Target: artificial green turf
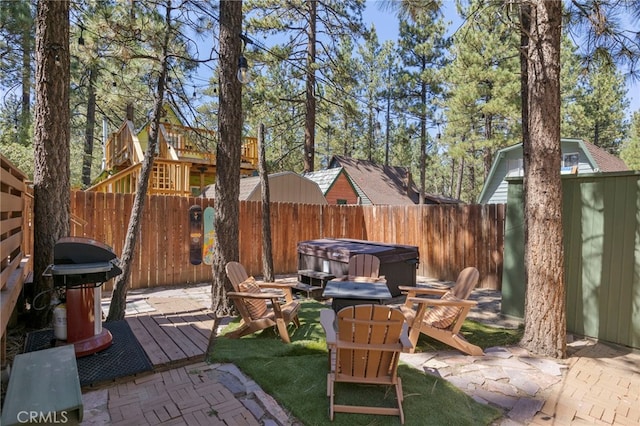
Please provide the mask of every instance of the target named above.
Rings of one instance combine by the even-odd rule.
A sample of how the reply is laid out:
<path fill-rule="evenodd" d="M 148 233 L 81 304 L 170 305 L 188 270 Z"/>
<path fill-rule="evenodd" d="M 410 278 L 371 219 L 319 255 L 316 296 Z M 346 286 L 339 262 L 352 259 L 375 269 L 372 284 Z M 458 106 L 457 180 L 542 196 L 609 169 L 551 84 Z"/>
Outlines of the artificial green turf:
<path fill-rule="evenodd" d="M 216 338 L 210 358 L 211 362 L 232 362 L 260 385 L 264 391 L 271 395 L 305 425 L 329 425 L 329 399 L 326 395 L 326 381 L 328 369 L 328 357 L 323 330 L 319 323 L 319 311 L 327 306 L 313 301 L 304 301 L 299 314 L 302 325 L 297 329 L 289 327 L 292 344 L 284 344 L 271 329 L 238 339 Z M 500 417 L 501 413 L 495 408 L 478 403 L 446 381 L 402 364 L 397 368 L 403 384 L 405 425 L 488 425 Z M 337 383 L 336 388 L 336 402 L 378 406 L 393 406 L 395 402 L 395 392 L 392 387 L 356 385 Z M 336 413 L 333 425 L 389 425 L 400 424 L 399 417 Z M 491 328 L 479 325 L 479 335 L 491 334 Z M 223 334 L 239 325 L 237 319 L 224 330 Z M 470 330 L 467 339 L 475 341 L 474 330 Z M 423 341 L 422 350 L 426 347 Z"/>

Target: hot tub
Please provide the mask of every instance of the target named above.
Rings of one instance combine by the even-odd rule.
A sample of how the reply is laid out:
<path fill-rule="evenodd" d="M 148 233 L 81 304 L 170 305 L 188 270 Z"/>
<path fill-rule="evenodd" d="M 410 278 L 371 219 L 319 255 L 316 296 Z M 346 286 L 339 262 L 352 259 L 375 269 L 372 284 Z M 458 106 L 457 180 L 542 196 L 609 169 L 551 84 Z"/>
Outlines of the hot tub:
<path fill-rule="evenodd" d="M 419 261 L 419 251 L 417 246 L 402 245 L 349 239 L 318 239 L 314 240 L 302 241 L 298 243 L 298 270 L 309 269 L 329 273 L 338 277 L 347 276 L 349 257 L 358 254 L 372 254 L 380 259 L 380 269 L 379 274 L 385 276 L 390 291 L 393 297 L 401 294 L 398 285 L 415 286 L 416 282 L 416 272 Z"/>

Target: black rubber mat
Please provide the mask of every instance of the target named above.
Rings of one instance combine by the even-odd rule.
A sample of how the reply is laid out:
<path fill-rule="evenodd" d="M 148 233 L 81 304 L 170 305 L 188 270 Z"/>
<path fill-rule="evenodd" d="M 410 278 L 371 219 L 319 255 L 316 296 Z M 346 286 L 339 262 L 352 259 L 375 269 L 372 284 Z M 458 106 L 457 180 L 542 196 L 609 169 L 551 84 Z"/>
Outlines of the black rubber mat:
<path fill-rule="evenodd" d="M 143 349 L 131 330 L 126 320 L 103 323 L 103 327 L 109 330 L 113 337 L 112 343 L 107 349 L 76 359 L 81 386 L 89 386 L 123 377 L 130 376 L 152 370 L 152 365 Z M 53 329 L 48 329 L 29 333 L 27 335 L 24 352 L 30 352 L 50 348 L 55 343 Z"/>

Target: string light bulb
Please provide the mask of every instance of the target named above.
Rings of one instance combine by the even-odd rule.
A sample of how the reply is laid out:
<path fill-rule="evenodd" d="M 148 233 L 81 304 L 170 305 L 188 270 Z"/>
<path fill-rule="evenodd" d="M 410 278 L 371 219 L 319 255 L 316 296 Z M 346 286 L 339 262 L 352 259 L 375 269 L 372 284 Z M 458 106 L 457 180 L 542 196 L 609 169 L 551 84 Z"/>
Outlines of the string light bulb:
<path fill-rule="evenodd" d="M 237 76 L 238 79 L 241 84 L 246 84 L 250 82 L 251 81 L 251 77 L 248 68 L 248 64 L 247 60 L 244 56 L 240 56 L 239 60 Z"/>
<path fill-rule="evenodd" d="M 247 60 L 244 56 L 244 51 L 247 44 L 251 43 L 251 40 L 246 36 L 240 33 L 240 37 L 242 41 L 242 52 L 239 58 L 238 65 L 237 78 L 241 84 L 248 84 L 251 80 L 251 76 L 249 72 L 249 69 Z"/>

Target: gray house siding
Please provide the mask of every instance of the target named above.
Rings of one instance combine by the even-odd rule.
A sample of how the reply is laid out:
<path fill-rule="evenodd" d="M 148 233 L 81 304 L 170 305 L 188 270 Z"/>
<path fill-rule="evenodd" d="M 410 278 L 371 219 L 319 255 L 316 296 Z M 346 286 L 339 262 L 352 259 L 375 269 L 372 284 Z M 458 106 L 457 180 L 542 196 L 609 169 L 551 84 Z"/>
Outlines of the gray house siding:
<path fill-rule="evenodd" d="M 479 204 L 502 204 L 507 202 L 507 191 L 508 185 L 505 179 L 508 172 L 508 165 L 510 160 L 515 161 L 523 158 L 522 148 L 522 144 L 518 144 L 498 151 L 490 172 L 478 200 Z M 578 174 L 583 174 L 600 171 L 593 167 L 593 160 L 585 150 L 581 140 L 570 139 L 561 139 L 561 149 L 562 155 L 576 153 L 579 155 L 578 162 Z M 571 172 L 570 168 L 560 170 L 563 174 Z M 522 174 L 511 176 L 513 177 L 522 176 Z"/>

